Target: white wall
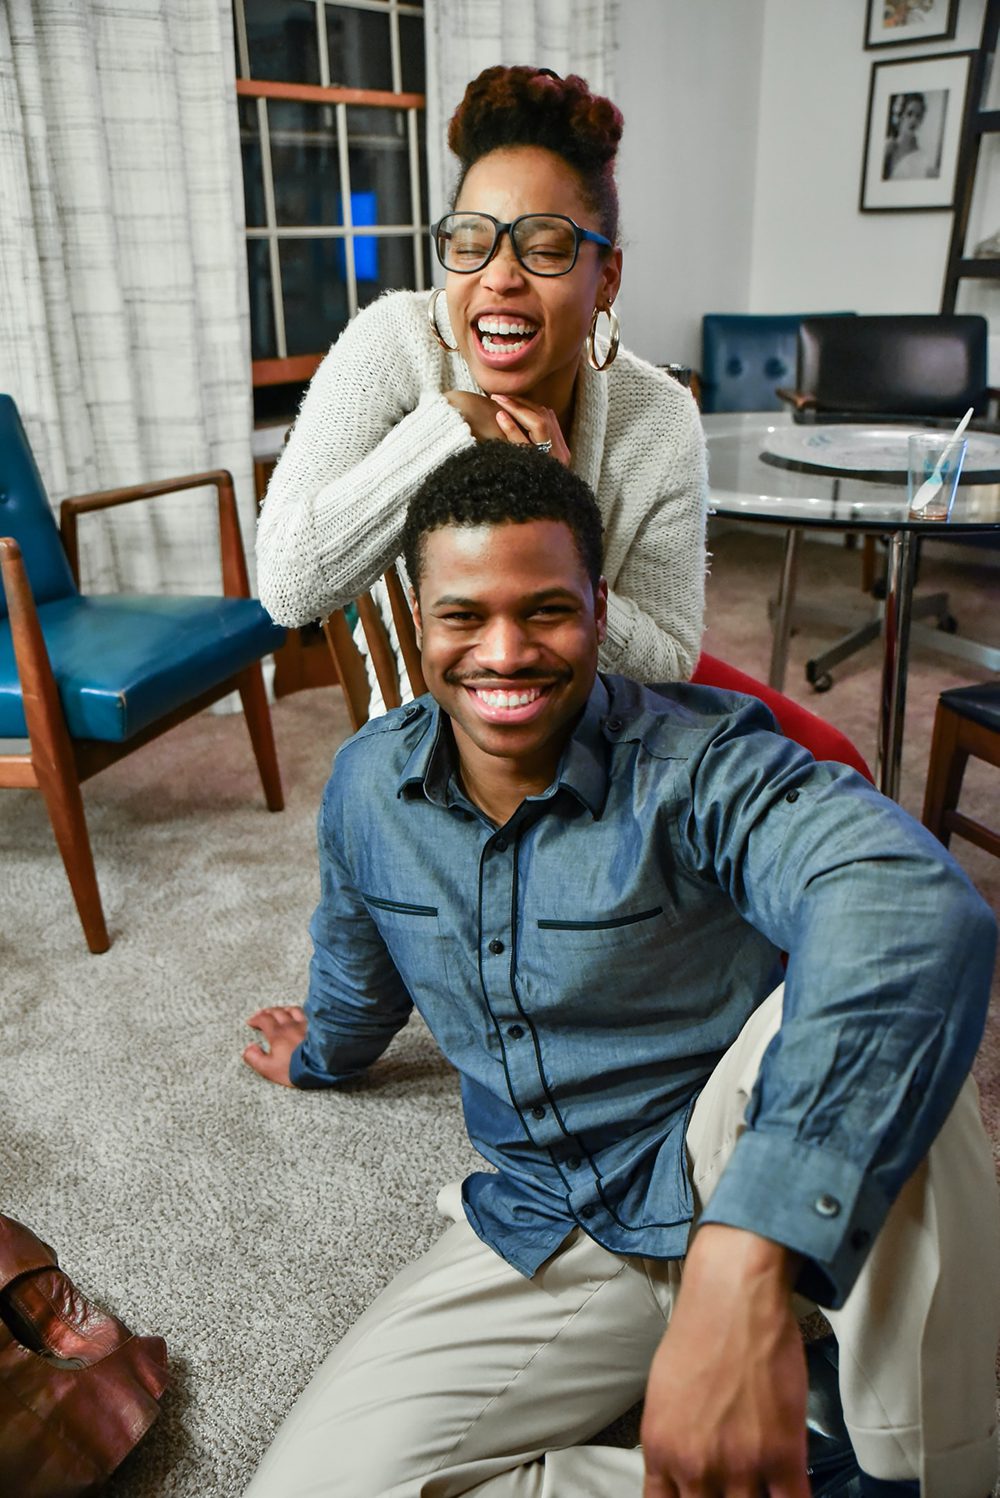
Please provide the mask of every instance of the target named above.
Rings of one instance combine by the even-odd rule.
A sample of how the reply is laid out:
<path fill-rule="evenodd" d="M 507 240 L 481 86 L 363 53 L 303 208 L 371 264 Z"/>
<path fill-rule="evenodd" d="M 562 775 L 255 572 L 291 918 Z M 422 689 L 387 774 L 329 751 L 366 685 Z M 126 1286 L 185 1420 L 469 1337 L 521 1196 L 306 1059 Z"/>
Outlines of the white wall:
<path fill-rule="evenodd" d="M 978 46 L 984 0 L 962 0 L 956 38 L 949 42 L 863 51 L 865 0 L 766 0 L 749 302 L 749 311 L 852 310 L 859 312 L 938 312 L 952 224 L 950 212 L 861 213 L 858 206 L 871 64 Z"/>
<path fill-rule="evenodd" d="M 978 46 L 984 0 L 961 0 L 957 38 L 947 43 L 864 51 L 866 0 L 621 0 L 616 95 L 626 121 L 619 166 L 626 265 L 619 305 L 626 344 L 654 362 L 700 362 L 700 318 L 705 311 L 783 311 L 852 309 L 861 312 L 938 311 L 953 215 L 942 212 L 862 214 L 858 206 L 871 63 Z"/>
<path fill-rule="evenodd" d="M 765 0 L 623 0 L 619 7 L 620 46 L 615 59 L 615 98 L 626 118 L 618 169 L 625 265 L 618 306 L 626 345 L 653 362 L 699 363 L 700 319 L 703 310 L 741 310 L 748 306 L 751 282 L 751 247 L 758 124 L 758 103 Z"/>

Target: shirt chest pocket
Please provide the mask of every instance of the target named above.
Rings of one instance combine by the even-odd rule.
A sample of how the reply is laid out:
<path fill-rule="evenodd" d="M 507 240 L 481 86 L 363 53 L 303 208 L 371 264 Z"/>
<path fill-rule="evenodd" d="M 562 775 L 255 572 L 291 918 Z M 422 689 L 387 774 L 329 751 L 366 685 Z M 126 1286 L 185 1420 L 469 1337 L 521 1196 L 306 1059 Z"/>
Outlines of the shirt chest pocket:
<path fill-rule="evenodd" d="M 584 919 L 541 918 L 536 921 L 540 942 L 551 949 L 570 951 L 592 949 L 611 950 L 645 945 L 650 942 L 662 939 L 668 921 L 662 903 L 636 911 Z"/>
<path fill-rule="evenodd" d="M 362 897 L 399 973 L 418 1008 L 426 1015 L 428 1008 L 445 999 L 449 990 L 448 939 L 443 933 L 437 907 L 397 899 L 362 891 Z"/>
<path fill-rule="evenodd" d="M 614 1015 L 620 1020 L 624 1011 L 640 1011 L 654 1002 L 663 985 L 650 981 L 668 956 L 670 922 L 662 906 L 645 906 L 633 912 L 583 919 L 543 918 L 534 922 L 533 941 L 522 967 L 527 999 L 540 1009 L 557 1008 L 561 1023 L 592 1026 L 596 1015 Z"/>

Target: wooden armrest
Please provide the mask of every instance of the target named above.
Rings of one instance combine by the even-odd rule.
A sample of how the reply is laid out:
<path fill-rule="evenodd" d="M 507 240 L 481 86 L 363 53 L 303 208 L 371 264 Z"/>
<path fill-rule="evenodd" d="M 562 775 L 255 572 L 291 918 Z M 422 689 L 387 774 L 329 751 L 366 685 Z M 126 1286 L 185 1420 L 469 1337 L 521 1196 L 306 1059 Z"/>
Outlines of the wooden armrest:
<path fill-rule="evenodd" d="M 816 405 L 816 400 L 814 395 L 808 393 L 796 391 L 783 387 L 775 387 L 775 393 L 780 399 L 793 406 L 796 411 L 815 409 Z"/>
<path fill-rule="evenodd" d="M 60 506 L 60 535 L 76 584 L 80 586 L 77 516 L 83 513 L 115 507 L 124 504 L 208 486 L 217 490 L 223 587 L 223 595 L 229 597 L 250 597 L 249 581 L 236 504 L 232 474 L 220 469 L 151 483 L 89 493 L 64 499 Z"/>

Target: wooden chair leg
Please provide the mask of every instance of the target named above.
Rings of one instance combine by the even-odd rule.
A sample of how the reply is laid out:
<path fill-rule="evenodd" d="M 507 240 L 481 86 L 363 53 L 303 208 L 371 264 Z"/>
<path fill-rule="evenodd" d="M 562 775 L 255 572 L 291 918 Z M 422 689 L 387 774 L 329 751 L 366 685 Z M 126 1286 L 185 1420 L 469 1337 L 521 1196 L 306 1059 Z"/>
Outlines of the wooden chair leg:
<path fill-rule="evenodd" d="M 0 560 L 31 753 L 31 766 L 38 786 L 44 798 L 90 951 L 98 953 L 108 950 L 110 943 L 103 913 L 80 790 L 77 764 L 20 550 L 14 538 L 0 538 Z"/>
<path fill-rule="evenodd" d="M 33 756 L 40 791 L 43 795 L 89 949 L 95 954 L 107 951 L 110 943 L 102 907 L 79 784 L 74 774 L 66 775 L 64 766 L 54 762 L 42 763 L 42 756 Z"/>
<path fill-rule="evenodd" d="M 263 787 L 268 809 L 274 812 L 281 811 L 285 806 L 271 718 L 260 663 L 257 662 L 242 673 L 238 688 L 243 706 L 246 722 Z"/>
<path fill-rule="evenodd" d="M 954 810 L 958 802 L 969 752 L 959 745 L 963 719 L 940 702 L 936 711 L 922 819 L 924 825 L 947 847 L 951 834 L 944 822 L 946 812 Z"/>

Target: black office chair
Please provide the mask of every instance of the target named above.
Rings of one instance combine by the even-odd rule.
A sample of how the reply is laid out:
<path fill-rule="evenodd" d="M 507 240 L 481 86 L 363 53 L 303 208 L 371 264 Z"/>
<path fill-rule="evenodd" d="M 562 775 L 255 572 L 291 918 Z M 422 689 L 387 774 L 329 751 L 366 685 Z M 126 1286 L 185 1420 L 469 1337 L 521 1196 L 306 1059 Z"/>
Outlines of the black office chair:
<path fill-rule="evenodd" d="M 799 328 L 795 390 L 780 389 L 779 395 L 792 404 L 796 420 L 828 422 L 940 420 L 958 419 L 971 405 L 977 418 L 986 416 L 991 393 L 987 378 L 987 320 L 979 315 L 884 315 L 804 317 Z"/>
<path fill-rule="evenodd" d="M 987 320 L 979 315 L 867 315 L 802 319 L 798 337 L 796 389 L 780 389 L 778 395 L 792 405 L 795 420 L 805 422 L 870 422 L 952 426 L 971 405 L 977 419 L 985 418 L 997 393 L 987 383 Z M 997 650 L 958 638 L 946 593 L 913 598 L 914 638 L 961 659 L 996 668 Z M 833 685 L 832 668 L 880 636 L 881 618 L 877 613 L 806 664 L 806 679 L 821 692 Z M 877 598 L 884 592 L 884 581 L 875 575 L 874 538 L 866 538 L 861 588 Z M 937 628 L 932 632 L 916 621 L 936 619 Z M 977 544 L 997 545 L 988 537 L 976 537 Z M 962 537 L 962 545 L 974 538 Z"/>

